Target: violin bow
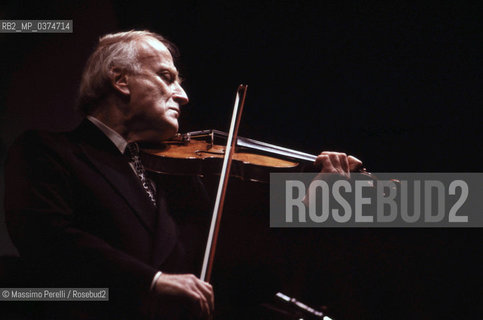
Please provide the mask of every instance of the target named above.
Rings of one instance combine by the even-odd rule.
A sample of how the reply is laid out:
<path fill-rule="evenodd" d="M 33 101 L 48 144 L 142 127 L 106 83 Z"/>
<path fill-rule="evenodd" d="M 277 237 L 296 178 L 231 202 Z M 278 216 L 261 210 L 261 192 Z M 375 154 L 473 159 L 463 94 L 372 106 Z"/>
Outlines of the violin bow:
<path fill-rule="evenodd" d="M 223 163 L 214 207 L 205 251 L 203 261 L 200 279 L 203 281 L 209 282 L 211 277 L 219 231 L 225 196 L 229 179 L 232 159 L 236 144 L 238 134 L 238 130 L 245 101 L 247 85 L 240 84 L 237 90 L 230 127 L 226 146 L 225 150 Z"/>

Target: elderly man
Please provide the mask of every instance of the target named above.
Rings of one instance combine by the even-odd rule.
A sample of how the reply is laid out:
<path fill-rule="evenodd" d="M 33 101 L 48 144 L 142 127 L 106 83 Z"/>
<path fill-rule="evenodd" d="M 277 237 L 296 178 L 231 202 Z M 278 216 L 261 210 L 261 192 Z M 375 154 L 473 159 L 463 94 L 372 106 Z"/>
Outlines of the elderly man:
<path fill-rule="evenodd" d="M 175 192 L 169 181 L 153 181 L 146 175 L 138 154 L 138 142 L 152 142 L 169 138 L 177 132 L 181 106 L 188 104 L 188 98 L 180 83 L 179 75 L 173 60 L 177 48 L 160 35 L 145 31 L 130 31 L 103 36 L 89 59 L 82 76 L 80 91 L 80 108 L 87 117 L 75 131 L 64 133 L 28 132 L 21 136 L 10 150 L 6 172 L 6 209 L 9 232 L 23 259 L 31 266 L 30 274 L 35 280 L 32 285 L 59 287 L 106 287 L 110 289 L 110 301 L 93 304 L 72 303 L 51 305 L 52 309 L 46 311 L 45 318 L 165 318 L 211 318 L 214 308 L 214 296 L 212 286 L 193 275 L 199 266 L 200 237 L 196 237 L 197 223 L 203 210 L 199 203 L 206 203 L 202 184 L 195 177 L 174 182 L 187 187 L 188 192 L 184 198 Z M 323 166 L 323 172 L 347 173 L 360 163 L 342 153 L 321 153 L 317 161 Z M 172 203 L 184 203 L 173 210 Z M 176 216 L 172 210 L 184 211 Z"/>

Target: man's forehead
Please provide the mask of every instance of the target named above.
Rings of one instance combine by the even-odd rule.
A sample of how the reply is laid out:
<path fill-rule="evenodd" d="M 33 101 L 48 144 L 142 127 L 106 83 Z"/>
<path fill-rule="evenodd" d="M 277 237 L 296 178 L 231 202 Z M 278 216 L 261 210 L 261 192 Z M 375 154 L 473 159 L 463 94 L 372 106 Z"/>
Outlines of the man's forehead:
<path fill-rule="evenodd" d="M 174 67 L 173 59 L 171 54 L 167 47 L 163 43 L 156 39 L 151 37 L 147 37 L 138 42 L 138 48 L 139 60 L 144 61 L 152 61 L 160 63 L 169 65 Z"/>

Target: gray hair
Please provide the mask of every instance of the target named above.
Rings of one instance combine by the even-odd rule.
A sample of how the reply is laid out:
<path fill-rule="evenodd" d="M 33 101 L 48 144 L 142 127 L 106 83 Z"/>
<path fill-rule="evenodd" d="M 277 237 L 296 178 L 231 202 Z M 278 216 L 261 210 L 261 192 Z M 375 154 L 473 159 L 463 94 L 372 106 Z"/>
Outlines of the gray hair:
<path fill-rule="evenodd" d="M 85 114 L 90 114 L 96 109 L 98 102 L 104 98 L 112 89 L 110 82 L 112 77 L 112 67 L 118 67 L 130 74 L 140 72 L 141 66 L 138 59 L 138 43 L 150 37 L 158 40 L 167 47 L 174 59 L 178 57 L 178 51 L 175 45 L 160 35 L 149 31 L 139 31 L 131 30 L 131 31 L 108 34 L 99 38 L 99 42 L 94 51 L 88 59 L 82 74 L 79 91 L 78 104 L 78 109 Z"/>

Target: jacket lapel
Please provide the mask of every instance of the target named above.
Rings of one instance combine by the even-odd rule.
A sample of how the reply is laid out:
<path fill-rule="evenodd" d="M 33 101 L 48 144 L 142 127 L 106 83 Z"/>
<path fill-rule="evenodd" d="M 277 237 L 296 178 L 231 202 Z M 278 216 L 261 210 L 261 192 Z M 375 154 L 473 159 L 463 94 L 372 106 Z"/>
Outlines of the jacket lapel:
<path fill-rule="evenodd" d="M 111 185 L 126 201 L 145 228 L 152 234 L 156 219 L 156 211 L 144 189 L 139 179 L 133 171 L 128 162 L 125 158 L 110 140 L 96 127 L 89 120 L 85 120 L 76 131 L 79 141 L 80 148 L 85 157 Z"/>

